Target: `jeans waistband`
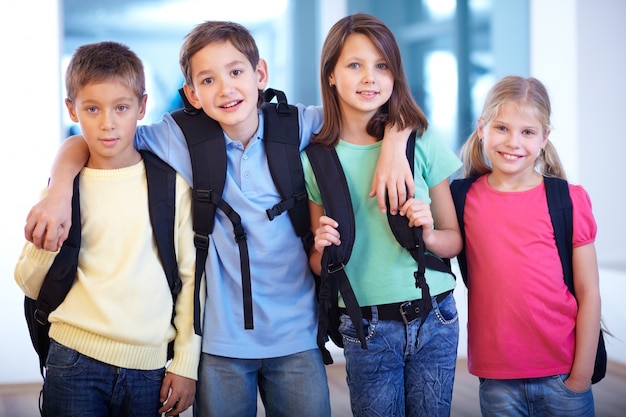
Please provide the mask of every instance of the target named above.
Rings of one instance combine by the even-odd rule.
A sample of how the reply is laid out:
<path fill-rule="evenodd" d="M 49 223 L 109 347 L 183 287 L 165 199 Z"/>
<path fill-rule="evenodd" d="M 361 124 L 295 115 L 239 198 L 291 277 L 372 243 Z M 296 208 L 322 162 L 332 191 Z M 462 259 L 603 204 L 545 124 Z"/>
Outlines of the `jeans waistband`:
<path fill-rule="evenodd" d="M 418 299 L 410 301 L 377 305 L 378 315 L 379 320 L 393 320 L 404 321 L 405 323 L 409 323 L 420 317 L 424 310 L 430 311 L 430 300 Z M 372 317 L 372 306 L 365 307 L 361 307 L 362 318 L 370 320 Z M 450 290 L 436 296 L 435 298 L 438 303 L 442 302 L 445 298 L 451 294 L 454 290 Z M 342 313 L 346 314 L 346 308 L 340 309 Z"/>

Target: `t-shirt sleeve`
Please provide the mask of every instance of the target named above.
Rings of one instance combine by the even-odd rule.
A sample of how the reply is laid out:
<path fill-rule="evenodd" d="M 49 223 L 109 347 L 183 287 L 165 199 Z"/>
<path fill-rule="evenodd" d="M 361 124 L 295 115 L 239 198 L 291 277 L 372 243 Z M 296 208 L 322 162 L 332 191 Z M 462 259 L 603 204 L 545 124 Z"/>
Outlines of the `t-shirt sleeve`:
<path fill-rule="evenodd" d="M 307 155 L 305 151 L 301 151 L 301 157 L 305 180 L 305 184 L 307 191 L 309 199 L 318 205 L 322 205 L 322 201 L 321 196 L 314 173 Z"/>
<path fill-rule="evenodd" d="M 597 231 L 597 225 L 592 210 L 592 206 L 590 198 L 587 192 L 582 186 L 569 184 L 569 189 L 573 207 L 573 247 L 578 247 L 587 244 L 595 242 Z"/>

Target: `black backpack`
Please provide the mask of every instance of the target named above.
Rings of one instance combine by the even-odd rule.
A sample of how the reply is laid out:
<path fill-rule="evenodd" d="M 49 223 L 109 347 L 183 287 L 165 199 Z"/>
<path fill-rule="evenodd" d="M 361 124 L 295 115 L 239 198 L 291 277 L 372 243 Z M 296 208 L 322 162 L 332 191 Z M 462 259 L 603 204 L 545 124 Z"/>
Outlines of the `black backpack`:
<path fill-rule="evenodd" d="M 573 219 L 573 210 L 567 181 L 559 178 L 544 176 L 544 181 L 549 211 L 564 275 L 564 280 L 570 292 L 575 295 L 573 279 L 572 253 Z M 465 242 L 464 217 L 464 210 L 466 194 L 472 184 L 477 178 L 473 177 L 456 180 L 451 183 L 451 189 L 462 237 Z M 595 384 L 604 378 L 606 374 L 607 356 L 602 329 L 599 335 L 599 339 L 592 381 Z M 462 276 L 466 286 L 468 282 L 467 264 L 464 249 L 457 257 Z"/>
<path fill-rule="evenodd" d="M 193 217 L 197 255 L 196 260 L 196 303 L 199 303 L 199 278 L 204 272 L 210 235 L 213 230 L 215 213 L 218 208 L 230 219 L 233 225 L 234 238 L 239 247 L 244 307 L 244 329 L 254 329 L 250 272 L 246 235 L 239 215 L 222 197 L 226 174 L 227 160 L 224 135 L 219 123 L 207 116 L 202 109 L 196 109 L 189 103 L 182 89 L 179 92 L 186 108 L 171 113 L 174 119 L 183 132 L 189 148 L 193 174 Z M 265 92 L 265 103 L 263 107 L 264 121 L 264 143 L 271 175 L 283 200 L 265 211 L 270 221 L 284 212 L 288 213 L 296 234 L 300 237 L 307 255 L 313 241 L 313 236 L 310 230 L 310 222 L 308 200 L 300 157 L 300 143 L 298 113 L 296 106 L 289 105 L 283 92 L 268 88 Z M 270 102 L 276 96 L 277 103 Z M 195 332 L 200 333 L 201 329 L 197 328 Z M 200 323 L 199 317 L 195 322 Z"/>
<path fill-rule="evenodd" d="M 362 319 L 361 310 L 344 269 L 350 258 L 356 232 L 354 214 L 345 175 L 335 149 L 318 144 L 311 144 L 305 149 L 317 181 L 326 214 L 338 222 L 338 228 L 341 238 L 341 245 L 337 246 L 333 245 L 326 247 L 322 256 L 322 267 L 318 295 L 318 299 L 320 310 L 318 336 L 318 344 L 322 351 L 325 363 L 332 364 L 332 358 L 325 346 L 328 337 L 338 346 L 343 347 L 342 337 L 338 330 L 340 313 L 338 305 L 338 290 L 345 303 L 347 312 L 354 324 L 362 348 L 367 348 L 362 326 L 357 325 Z M 414 274 L 416 288 L 422 289 L 422 299 L 430 301 L 430 291 L 424 275 L 426 268 L 453 274 L 448 259 L 442 259 L 427 252 L 423 240 L 421 227 L 409 227 L 407 218 L 398 214 L 392 216 L 387 209 L 387 216 L 390 227 L 397 241 L 410 253 L 417 263 L 417 270 Z M 416 134 L 414 131 L 407 142 L 407 156 L 412 172 L 414 171 L 414 157 Z M 425 317 L 433 307 L 428 303 L 421 313 Z"/>
<path fill-rule="evenodd" d="M 39 357 L 39 364 L 42 377 L 50 342 L 48 333 L 50 326 L 48 317 L 63 301 L 73 284 L 75 279 L 81 242 L 81 223 L 79 197 L 79 176 L 74 181 L 72 204 L 72 223 L 68 238 L 62 246 L 45 278 L 38 296 L 37 301 L 25 296 L 24 310 L 32 344 Z M 182 283 L 178 274 L 178 268 L 174 244 L 174 228 L 176 181 L 176 173 L 171 167 L 150 152 L 141 151 L 145 164 L 148 189 L 150 219 L 159 254 L 172 295 L 172 301 L 175 305 L 176 298 L 182 287 Z M 168 348 L 168 359 L 173 358 L 173 341 Z"/>

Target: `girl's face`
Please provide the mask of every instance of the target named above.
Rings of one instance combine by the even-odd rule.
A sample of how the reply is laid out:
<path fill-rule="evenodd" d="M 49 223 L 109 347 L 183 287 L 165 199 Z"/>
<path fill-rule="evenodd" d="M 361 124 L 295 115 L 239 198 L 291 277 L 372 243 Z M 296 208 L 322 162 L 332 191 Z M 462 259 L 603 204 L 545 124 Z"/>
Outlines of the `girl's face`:
<path fill-rule="evenodd" d="M 368 121 L 375 114 L 377 110 L 389 100 L 393 91 L 394 79 L 384 59 L 375 46 L 368 37 L 362 34 L 352 34 L 347 37 L 337 62 L 329 78 L 329 84 L 335 85 L 343 118 L 353 115 Z"/>
<path fill-rule="evenodd" d="M 547 143 L 549 131 L 544 132 L 540 120 L 528 109 L 520 106 L 516 103 L 505 103 L 496 118 L 485 124 L 480 118 L 478 128 L 479 137 L 483 138 L 483 149 L 492 166 L 493 173 L 523 177 L 534 174 L 535 163 L 542 149 Z"/>

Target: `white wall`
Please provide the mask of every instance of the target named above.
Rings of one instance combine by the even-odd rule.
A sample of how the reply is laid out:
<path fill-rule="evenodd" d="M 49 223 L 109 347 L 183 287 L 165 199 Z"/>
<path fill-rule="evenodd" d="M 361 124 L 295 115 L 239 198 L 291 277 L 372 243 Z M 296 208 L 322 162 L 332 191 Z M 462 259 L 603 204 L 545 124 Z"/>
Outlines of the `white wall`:
<path fill-rule="evenodd" d="M 0 173 L 2 196 L 0 223 L 0 327 L 5 337 L 0 346 L 0 383 L 41 380 L 35 354 L 30 343 L 23 312 L 23 295 L 13 278 L 13 270 L 23 242 L 23 228 L 28 210 L 38 199 L 40 191 L 45 187 L 51 161 L 60 140 L 60 107 L 61 101 L 59 81 L 60 29 L 58 1 L 32 0 L 27 2 L 13 1 L 4 3 L 0 15 L 0 50 L 2 62 L 0 113 L 2 132 L 0 143 Z"/>
<path fill-rule="evenodd" d="M 563 161 L 570 181 L 583 185 L 590 195 L 598 228 L 596 246 L 600 268 L 600 283 L 603 306 L 602 311 L 605 324 L 615 337 L 607 339 L 607 350 L 610 358 L 626 364 L 626 248 L 626 198 L 622 195 L 626 188 L 620 180 L 623 175 L 619 167 L 624 165 L 623 159 L 626 152 L 626 141 L 623 136 L 623 125 L 626 107 L 624 100 L 626 94 L 626 51 L 622 43 L 626 36 L 626 3 L 622 0 L 531 0 L 530 20 L 531 24 L 531 74 L 544 82 L 548 88 L 552 99 L 554 129 L 551 137 Z"/>

